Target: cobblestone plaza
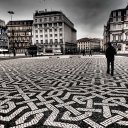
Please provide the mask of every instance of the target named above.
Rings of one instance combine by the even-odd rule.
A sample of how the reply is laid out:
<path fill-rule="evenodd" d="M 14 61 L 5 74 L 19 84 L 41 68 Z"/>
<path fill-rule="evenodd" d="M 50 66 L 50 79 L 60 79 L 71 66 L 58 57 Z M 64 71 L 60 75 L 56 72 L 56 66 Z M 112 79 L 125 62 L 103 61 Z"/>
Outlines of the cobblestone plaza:
<path fill-rule="evenodd" d="M 84 56 L 75 56 L 71 58 L 59 58 L 55 57 L 51 58 L 24 58 L 0 61 L 0 128 L 29 128 L 33 127 L 34 128 L 128 128 L 128 63 L 128 58 L 116 56 L 115 63 L 115 69 L 113 77 L 107 74 L 106 73 L 106 58 L 103 56 Z"/>

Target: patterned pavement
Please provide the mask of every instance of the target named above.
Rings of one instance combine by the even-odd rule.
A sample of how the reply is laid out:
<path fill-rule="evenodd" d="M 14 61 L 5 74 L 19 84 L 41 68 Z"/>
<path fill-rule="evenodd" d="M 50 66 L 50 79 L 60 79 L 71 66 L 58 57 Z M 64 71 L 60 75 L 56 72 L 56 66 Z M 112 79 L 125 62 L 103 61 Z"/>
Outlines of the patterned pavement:
<path fill-rule="evenodd" d="M 128 57 L 116 57 L 115 64 L 115 75 L 112 77 L 106 74 L 106 60 L 103 56 L 79 57 L 75 56 L 71 58 L 40 58 L 36 59 L 36 58 L 19 59 L 0 61 L 0 128 L 32 128 L 30 127 L 37 128 L 128 128 Z"/>

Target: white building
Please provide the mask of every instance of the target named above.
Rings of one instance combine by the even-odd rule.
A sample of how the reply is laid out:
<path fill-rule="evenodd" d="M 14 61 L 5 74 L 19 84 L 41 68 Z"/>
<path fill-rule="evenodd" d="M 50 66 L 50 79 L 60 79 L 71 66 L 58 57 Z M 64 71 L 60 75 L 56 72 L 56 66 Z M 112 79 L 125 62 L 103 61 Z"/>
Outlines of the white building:
<path fill-rule="evenodd" d="M 107 23 L 107 25 L 104 31 L 107 34 L 105 35 L 104 36 L 104 40 L 105 38 L 107 44 L 107 42 L 111 42 L 113 45 L 114 46 L 116 47 L 118 53 L 128 53 L 128 5 L 126 8 L 120 9 L 115 10 L 111 11 L 109 19 Z"/>
<path fill-rule="evenodd" d="M 81 53 L 84 49 L 87 53 L 88 52 L 91 50 L 95 52 L 105 51 L 104 50 L 103 40 L 98 38 L 89 38 L 85 37 L 87 38 L 82 38 L 78 40 L 77 41 L 77 48 Z"/>
<path fill-rule="evenodd" d="M 44 10 L 46 11 L 36 11 L 33 16 L 34 21 L 33 22 L 33 44 L 36 44 L 42 48 L 43 53 L 55 53 L 57 52 L 65 54 L 69 52 L 75 53 L 77 47 L 76 40 L 76 31 L 74 28 L 74 24 L 60 11 L 50 11 Z"/>

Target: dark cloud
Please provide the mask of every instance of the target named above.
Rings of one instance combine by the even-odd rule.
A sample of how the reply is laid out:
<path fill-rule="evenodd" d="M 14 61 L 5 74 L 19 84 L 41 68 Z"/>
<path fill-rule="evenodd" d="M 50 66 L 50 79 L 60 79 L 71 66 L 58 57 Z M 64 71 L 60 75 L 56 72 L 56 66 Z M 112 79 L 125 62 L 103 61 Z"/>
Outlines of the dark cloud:
<path fill-rule="evenodd" d="M 33 14 L 35 10 L 41 10 L 46 8 L 49 10 L 59 10 L 63 11 L 68 18 L 74 23 L 76 30 L 77 28 L 78 38 L 80 38 L 86 36 L 93 36 L 102 37 L 103 31 L 103 27 L 106 23 L 109 17 L 111 10 L 117 9 L 120 8 L 125 8 L 127 4 L 127 0 L 45 0 L 45 3 L 44 0 L 2 0 L 4 1 L 0 1 L 0 16 L 7 21 L 8 21 L 10 17 L 9 16 L 7 13 L 8 10 L 12 10 L 15 11 L 14 19 L 19 19 L 17 20 L 24 19 L 31 19 L 33 18 Z"/>

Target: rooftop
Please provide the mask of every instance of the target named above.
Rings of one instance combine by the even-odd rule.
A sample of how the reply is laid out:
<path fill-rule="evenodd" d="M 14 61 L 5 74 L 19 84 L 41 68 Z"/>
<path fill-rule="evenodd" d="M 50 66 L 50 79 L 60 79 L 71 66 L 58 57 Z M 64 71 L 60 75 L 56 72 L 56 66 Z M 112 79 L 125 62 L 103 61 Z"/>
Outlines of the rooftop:
<path fill-rule="evenodd" d="M 60 11 L 50 11 L 44 10 L 46 11 L 36 11 L 34 15 L 37 16 L 48 15 L 57 14 L 61 14 L 65 15 Z"/>
<path fill-rule="evenodd" d="M 25 23 L 26 21 L 27 25 L 29 22 L 29 24 L 33 24 L 33 20 L 18 20 L 16 21 L 10 21 L 6 24 L 8 25 L 17 24 L 17 25 Z M 24 25 L 25 25 L 26 24 L 24 24 Z"/>

